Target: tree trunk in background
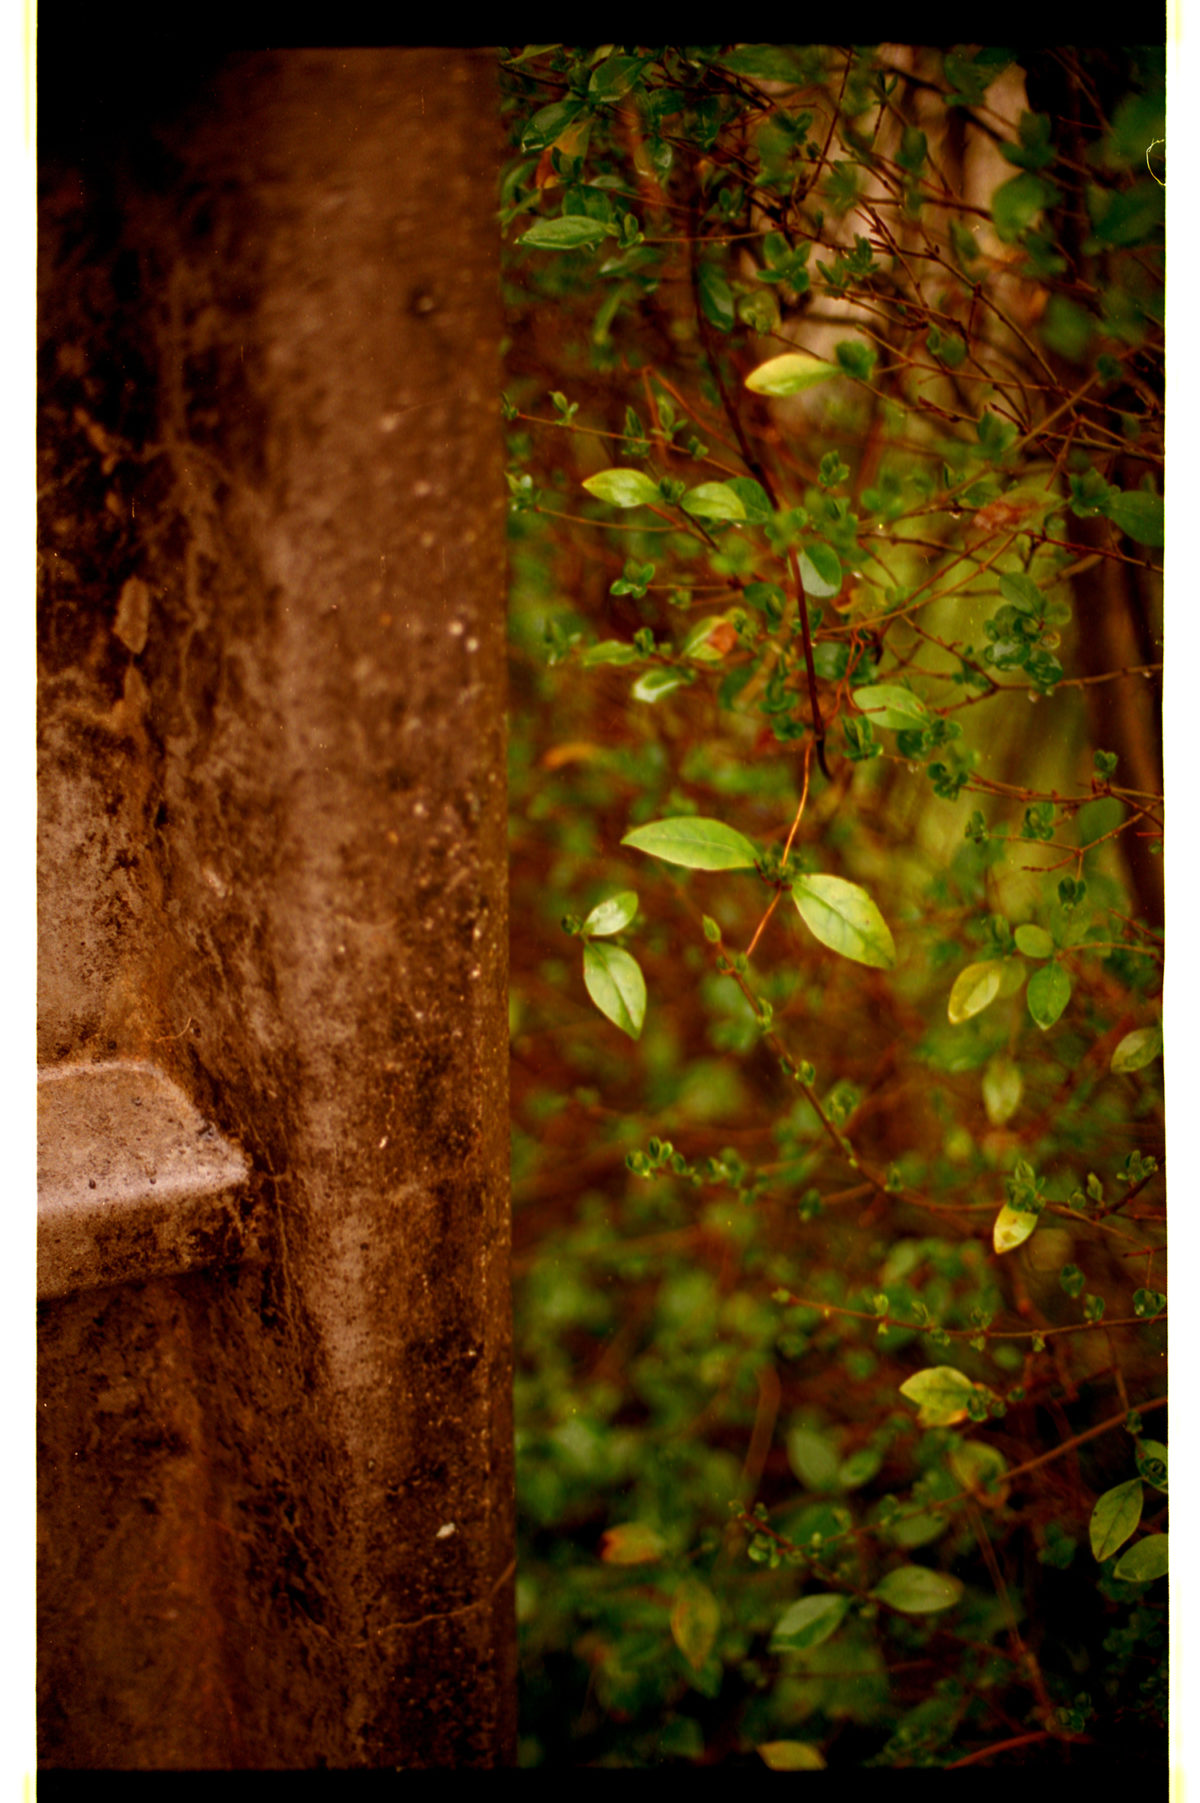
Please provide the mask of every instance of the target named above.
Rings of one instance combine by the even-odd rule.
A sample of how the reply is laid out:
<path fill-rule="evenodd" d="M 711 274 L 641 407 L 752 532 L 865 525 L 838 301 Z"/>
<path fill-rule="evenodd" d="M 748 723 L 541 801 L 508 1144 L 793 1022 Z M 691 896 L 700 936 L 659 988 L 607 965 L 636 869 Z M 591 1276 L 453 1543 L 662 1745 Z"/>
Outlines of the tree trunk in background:
<path fill-rule="evenodd" d="M 44 1095 L 102 1080 L 122 1102 L 47 1116 L 46 1170 L 62 1168 L 63 1217 L 83 1248 L 68 1282 L 41 1240 L 39 1733 L 44 1766 L 172 1768 L 483 1765 L 511 1760 L 515 1736 L 508 1201 L 502 441 L 498 421 L 497 102 L 486 52 L 389 50 L 271 52 L 230 58 L 90 157 L 57 145 L 45 165 L 41 231 L 40 1043 Z M 222 1189 L 199 1225 L 196 1151 L 183 1145 L 169 1253 L 112 1185 L 113 1133 L 153 1186 L 161 1169 L 126 1127 L 163 1106 L 177 1133 L 228 1145 Z M 90 1242 L 92 1203 L 109 1211 Z"/>

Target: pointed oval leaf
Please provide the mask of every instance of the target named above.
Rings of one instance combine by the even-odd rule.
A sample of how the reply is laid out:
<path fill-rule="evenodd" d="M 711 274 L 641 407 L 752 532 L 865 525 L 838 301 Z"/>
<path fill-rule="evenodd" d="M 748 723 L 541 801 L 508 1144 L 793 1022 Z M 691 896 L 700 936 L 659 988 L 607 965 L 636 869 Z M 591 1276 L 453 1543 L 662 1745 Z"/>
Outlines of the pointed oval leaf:
<path fill-rule="evenodd" d="M 954 1606 L 963 1595 L 964 1587 L 961 1581 L 951 1575 L 915 1565 L 906 1565 L 893 1570 L 870 1592 L 871 1596 L 897 1611 L 906 1614 L 920 1614 L 937 1612 Z"/>
<path fill-rule="evenodd" d="M 920 1424 L 926 1426 L 953 1426 L 969 1417 L 968 1405 L 976 1390 L 976 1385 L 957 1368 L 946 1366 L 926 1368 L 916 1373 L 900 1386 L 900 1394 L 918 1406 Z"/>
<path fill-rule="evenodd" d="M 1163 1047 L 1162 1027 L 1156 1025 L 1136 1030 L 1124 1036 L 1113 1053 L 1110 1068 L 1113 1073 L 1126 1074 L 1139 1070 L 1161 1055 Z"/>
<path fill-rule="evenodd" d="M 691 672 L 657 667 L 645 672 L 632 686 L 631 695 L 636 700 L 651 703 L 657 702 L 673 691 L 688 684 L 692 679 Z"/>
<path fill-rule="evenodd" d="M 738 477 L 730 479 L 726 485 L 740 499 L 743 505 L 745 518 L 749 521 L 761 523 L 772 518 L 774 510 L 765 491 L 757 481 L 748 477 Z"/>
<path fill-rule="evenodd" d="M 531 119 L 522 136 L 521 147 L 525 152 L 540 151 L 552 144 L 582 112 L 584 103 L 580 100 L 562 100 L 541 108 Z"/>
<path fill-rule="evenodd" d="M 799 556 L 799 569 L 805 593 L 811 598 L 822 599 L 837 595 L 840 591 L 843 579 L 842 567 L 836 552 L 828 545 L 822 542 L 813 542 Z"/>
<path fill-rule="evenodd" d="M 985 1442 L 978 1440 L 959 1440 L 949 1449 L 948 1462 L 955 1477 L 963 1488 L 984 1496 L 990 1500 L 1002 1502 L 1007 1497 L 1010 1487 L 1001 1482 L 1007 1470 L 1007 1463 L 1001 1451 Z"/>
<path fill-rule="evenodd" d="M 701 483 L 686 493 L 680 503 L 684 510 L 697 517 L 718 520 L 742 520 L 746 518 L 746 511 L 741 499 L 729 484 L 721 482 Z"/>
<path fill-rule="evenodd" d="M 686 816 L 653 822 L 628 832 L 620 842 L 670 863 L 692 868 L 715 870 L 753 868 L 756 860 L 755 849 L 749 840 L 738 831 L 716 820 Z"/>
<path fill-rule="evenodd" d="M 999 581 L 1001 593 L 1005 600 L 1022 612 L 1036 615 L 1044 613 L 1046 606 L 1046 599 L 1031 578 L 1023 573 L 1001 575 Z"/>
<path fill-rule="evenodd" d="M 1110 493 L 1105 504 L 1105 511 L 1118 527 L 1136 542 L 1160 548 L 1164 543 L 1164 505 L 1162 497 L 1140 490 Z"/>
<path fill-rule="evenodd" d="M 796 1426 L 789 1431 L 786 1438 L 788 1459 L 794 1473 L 807 1488 L 814 1491 L 829 1491 L 837 1488 L 840 1456 L 837 1444 L 830 1436 L 802 1426 Z"/>
<path fill-rule="evenodd" d="M 993 1237 L 994 1250 L 998 1256 L 1010 1252 L 1029 1238 L 1037 1228 L 1040 1216 L 1029 1211 L 1017 1210 L 1007 1203 L 1001 1207 L 994 1224 Z"/>
<path fill-rule="evenodd" d="M 594 70 L 589 81 L 588 90 L 589 98 L 598 103 L 612 104 L 626 94 L 633 85 L 646 59 L 633 56 L 614 55 L 609 57 Z"/>
<path fill-rule="evenodd" d="M 953 984 L 948 1003 L 948 1017 L 951 1024 L 960 1024 L 984 1010 L 999 995 L 1001 986 L 1001 964 L 999 960 L 986 960 L 970 964 L 961 971 Z"/>
<path fill-rule="evenodd" d="M 613 467 L 599 472 L 584 480 L 583 487 L 595 497 L 618 507 L 628 507 L 661 503 L 662 498 L 658 485 L 642 472 L 634 469 Z"/>
<path fill-rule="evenodd" d="M 1141 1519 L 1144 1496 L 1141 1478 L 1135 1478 L 1104 1492 L 1095 1505 L 1089 1522 L 1089 1537 L 1094 1558 L 1101 1562 L 1113 1555 L 1134 1533 Z"/>
<path fill-rule="evenodd" d="M 790 352 L 768 360 L 754 369 L 745 379 L 745 384 L 751 391 L 772 396 L 786 396 L 801 392 L 840 373 L 837 366 L 803 352 Z"/>
<path fill-rule="evenodd" d="M 519 240 L 520 244 L 534 248 L 557 250 L 571 250 L 598 245 L 610 233 L 604 223 L 584 215 L 570 215 L 536 222 Z"/>
<path fill-rule="evenodd" d="M 1054 940 L 1044 928 L 1032 923 L 1025 923 L 1015 928 L 1014 939 L 1019 951 L 1026 956 L 1038 959 L 1044 959 L 1053 955 L 1055 948 Z"/>
<path fill-rule="evenodd" d="M 928 711 L 923 702 L 909 690 L 898 685 L 881 684 L 864 686 L 853 691 L 853 697 L 856 707 L 869 716 L 874 727 L 890 730 L 906 730 L 923 727 L 928 721 Z"/>
<path fill-rule="evenodd" d="M 584 932 L 592 936 L 606 936 L 619 932 L 635 918 L 639 904 L 637 892 L 622 891 L 596 905 L 589 913 L 584 922 Z"/>
<path fill-rule="evenodd" d="M 882 1466 L 883 1454 L 873 1447 L 864 1447 L 849 1455 L 840 1465 L 837 1472 L 837 1483 L 844 1490 L 857 1488 L 874 1478 Z"/>
<path fill-rule="evenodd" d="M 584 947 L 583 962 L 585 984 L 592 1000 L 602 1013 L 631 1038 L 638 1039 L 643 1028 L 646 1005 L 646 989 L 643 975 L 639 965 L 631 955 L 618 947 L 588 942 Z"/>
<path fill-rule="evenodd" d="M 1012 1059 L 1003 1054 L 997 1054 L 991 1058 L 985 1069 L 982 1081 L 983 1098 L 989 1121 L 993 1126 L 1004 1126 L 1019 1106 L 1023 1090 L 1023 1079 L 1020 1069 Z"/>
<path fill-rule="evenodd" d="M 1039 1028 L 1045 1031 L 1057 1021 L 1066 1007 L 1071 995 L 1071 978 L 1061 964 L 1053 963 L 1042 967 L 1030 978 L 1027 991 L 1029 1013 Z"/>
<path fill-rule="evenodd" d="M 875 968 L 890 969 L 895 963 L 895 948 L 891 933 L 873 900 L 861 887 L 834 876 L 818 874 L 797 877 L 792 884 L 793 898 L 805 924 L 819 941 L 838 954 Z"/>
<path fill-rule="evenodd" d="M 850 1607 L 850 1597 L 834 1593 L 820 1593 L 802 1599 L 790 1606 L 777 1623 L 770 1641 L 770 1651 L 808 1651 L 831 1638 L 841 1625 Z"/>
<path fill-rule="evenodd" d="M 1113 1568 L 1113 1575 L 1122 1581 L 1142 1583 L 1149 1582 L 1167 1574 L 1169 1568 L 1168 1559 L 1168 1536 L 1164 1533 L 1148 1535 L 1137 1541 Z"/>
<path fill-rule="evenodd" d="M 826 1761 L 818 1748 L 811 1743 L 793 1740 L 780 1740 L 775 1742 L 760 1743 L 757 1749 L 768 1768 L 775 1771 L 800 1770 L 826 1770 Z"/>
<path fill-rule="evenodd" d="M 712 1651 L 720 1621 L 720 1608 L 716 1597 L 706 1585 L 694 1577 L 685 1577 L 675 1592 L 670 1619 L 672 1636 L 681 1653 L 693 1670 L 700 1670 Z"/>

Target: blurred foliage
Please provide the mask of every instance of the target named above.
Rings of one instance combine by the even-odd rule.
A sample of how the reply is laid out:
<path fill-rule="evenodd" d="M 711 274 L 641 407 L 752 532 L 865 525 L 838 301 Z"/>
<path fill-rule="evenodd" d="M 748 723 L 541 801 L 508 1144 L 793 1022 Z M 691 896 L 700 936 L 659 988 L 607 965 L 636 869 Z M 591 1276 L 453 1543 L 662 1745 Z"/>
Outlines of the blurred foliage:
<path fill-rule="evenodd" d="M 510 472 L 512 1064 L 522 1762 L 529 1765 L 743 1764 L 781 1769 L 1165 1759 L 1165 1229 L 1162 1104 L 1161 663 L 1163 200 L 1163 52 L 747 46 L 515 48 L 501 62 L 512 153 L 503 182 Z"/>

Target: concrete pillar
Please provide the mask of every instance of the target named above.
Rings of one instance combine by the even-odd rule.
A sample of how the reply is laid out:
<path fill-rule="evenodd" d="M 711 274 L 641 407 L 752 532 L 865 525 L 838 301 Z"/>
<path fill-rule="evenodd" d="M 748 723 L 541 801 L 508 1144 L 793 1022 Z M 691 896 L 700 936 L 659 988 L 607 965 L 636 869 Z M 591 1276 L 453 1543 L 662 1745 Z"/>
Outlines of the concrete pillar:
<path fill-rule="evenodd" d="M 169 1768 L 488 1765 L 513 1757 L 514 1683 L 508 1218 L 502 446 L 498 421 L 497 116 L 492 59 L 485 52 L 389 49 L 266 53 L 231 58 L 90 161 L 56 151 L 43 191 L 39 935 L 43 1198 L 40 1325 L 39 1759 L 44 1766 Z"/>

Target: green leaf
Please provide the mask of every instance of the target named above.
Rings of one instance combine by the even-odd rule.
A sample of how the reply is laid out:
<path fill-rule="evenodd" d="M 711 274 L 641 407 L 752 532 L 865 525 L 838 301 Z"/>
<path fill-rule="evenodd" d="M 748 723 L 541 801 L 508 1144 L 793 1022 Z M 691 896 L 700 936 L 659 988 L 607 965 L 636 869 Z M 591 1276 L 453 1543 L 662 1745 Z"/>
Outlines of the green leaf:
<path fill-rule="evenodd" d="M 757 1750 L 769 1769 L 776 1771 L 799 1770 L 826 1770 L 826 1762 L 819 1748 L 808 1742 L 793 1740 L 780 1740 L 758 1744 Z"/>
<path fill-rule="evenodd" d="M 524 151 L 531 152 L 543 150 L 553 143 L 579 115 L 585 109 L 582 100 L 562 100 L 542 108 L 533 116 L 523 134 L 521 146 Z"/>
<path fill-rule="evenodd" d="M 1046 607 L 1046 600 L 1037 585 L 1026 574 L 1001 574 L 999 584 L 1001 592 L 1005 600 L 1022 612 L 1037 615 L 1044 614 Z"/>
<path fill-rule="evenodd" d="M 962 1487 L 971 1491 L 997 1494 L 997 1488 L 1007 1471 L 1007 1461 L 998 1449 L 984 1441 L 959 1439 L 951 1447 L 948 1454 L 948 1463 L 953 1474 Z"/>
<path fill-rule="evenodd" d="M 1124 1036 L 1115 1049 L 1110 1066 L 1111 1071 L 1116 1074 L 1128 1074 L 1144 1067 L 1161 1055 L 1163 1048 L 1163 1038 L 1161 1026 L 1156 1025 L 1135 1030 Z"/>
<path fill-rule="evenodd" d="M 970 964 L 959 973 L 952 987 L 948 1003 L 948 1017 L 951 1024 L 958 1025 L 984 1010 L 1000 994 L 1002 979 L 1001 960 L 985 960 Z"/>
<path fill-rule="evenodd" d="M 788 46 L 774 45 L 743 45 L 715 59 L 717 66 L 751 78 L 776 81 L 796 81 L 805 79 L 804 68 L 795 50 Z"/>
<path fill-rule="evenodd" d="M 1102 1562 L 1114 1554 L 1134 1533 L 1140 1521 L 1143 1507 L 1144 1493 L 1141 1478 L 1134 1478 L 1105 1492 L 1098 1500 L 1092 1512 L 1089 1525 L 1091 1549 L 1096 1560 Z"/>
<path fill-rule="evenodd" d="M 603 1014 L 631 1038 L 639 1039 L 643 1026 L 646 1006 L 645 981 L 639 965 L 631 955 L 618 947 L 588 942 L 584 945 L 583 964 L 585 985 L 592 1000 Z"/>
<path fill-rule="evenodd" d="M 933 1613 L 952 1607 L 961 1599 L 964 1589 L 962 1582 L 951 1575 L 915 1565 L 906 1565 L 891 1571 L 869 1594 L 900 1613 L 909 1614 Z"/>
<path fill-rule="evenodd" d="M 1015 928 L 1014 939 L 1018 949 L 1021 953 L 1032 958 L 1044 959 L 1054 954 L 1055 946 L 1052 937 L 1044 928 L 1032 923 L 1025 923 Z"/>
<path fill-rule="evenodd" d="M 985 1069 L 982 1081 L 983 1100 L 990 1124 L 994 1126 L 1004 1126 L 1019 1107 L 1023 1089 L 1023 1079 L 1020 1069 L 1012 1059 L 1003 1054 L 996 1054 L 989 1061 Z"/>
<path fill-rule="evenodd" d="M 787 1455 L 793 1471 L 808 1490 L 829 1491 L 837 1488 L 840 1456 L 836 1443 L 827 1435 L 802 1426 L 790 1428 L 786 1438 Z"/>
<path fill-rule="evenodd" d="M 615 934 L 631 923 L 637 913 L 639 902 L 635 891 L 622 891 L 596 905 L 585 918 L 583 929 L 585 934 L 595 937 Z"/>
<path fill-rule="evenodd" d="M 837 1632 L 850 1608 L 850 1598 L 836 1593 L 819 1593 L 800 1600 L 789 1607 L 776 1625 L 771 1637 L 770 1648 L 771 1652 L 811 1650 L 830 1638 Z"/>
<path fill-rule="evenodd" d="M 610 104 L 622 98 L 633 85 L 645 63 L 645 59 L 633 56 L 611 56 L 595 69 L 589 81 L 588 94 L 592 101 L 602 104 Z"/>
<path fill-rule="evenodd" d="M 1102 510 L 1120 529 L 1136 542 L 1154 547 L 1163 547 L 1165 540 L 1164 505 L 1162 497 L 1143 490 L 1122 491 L 1110 490 Z"/>
<path fill-rule="evenodd" d="M 1164 1493 L 1168 1492 L 1168 1448 L 1164 1443 L 1143 1439 L 1136 1442 L 1136 1457 L 1139 1474 L 1142 1478 Z"/>
<path fill-rule="evenodd" d="M 675 1593 L 670 1618 L 672 1637 L 688 1664 L 697 1671 L 702 1667 L 712 1651 L 720 1621 L 720 1606 L 712 1591 L 698 1579 L 688 1576 L 681 1581 Z"/>
<path fill-rule="evenodd" d="M 997 1214 L 993 1230 L 993 1245 L 996 1255 L 1003 1255 L 1013 1250 L 1029 1238 L 1037 1228 L 1040 1217 L 1034 1212 L 1015 1208 L 1009 1203 L 1005 1203 Z"/>
<path fill-rule="evenodd" d="M 834 876 L 819 874 L 799 876 L 792 881 L 792 895 L 802 919 L 820 942 L 840 955 L 875 968 L 890 969 L 895 963 L 895 947 L 891 933 L 873 900 L 861 887 Z"/>
<path fill-rule="evenodd" d="M 637 828 L 625 835 L 621 842 L 667 862 L 691 868 L 714 870 L 753 868 L 756 862 L 755 849 L 749 840 L 735 829 L 715 820 L 690 816 L 665 819 Z"/>
<path fill-rule="evenodd" d="M 848 1490 L 857 1488 L 873 1479 L 882 1467 L 883 1455 L 877 1448 L 865 1447 L 849 1455 L 838 1467 L 837 1482 L 842 1489 Z"/>
<path fill-rule="evenodd" d="M 1113 1576 L 1123 1581 L 1141 1583 L 1149 1582 L 1166 1575 L 1168 1571 L 1168 1535 L 1164 1533 L 1146 1535 L 1134 1544 L 1113 1569 Z"/>
<path fill-rule="evenodd" d="M 687 492 L 682 499 L 681 505 L 685 511 L 697 517 L 719 520 L 740 520 L 746 517 L 745 508 L 740 498 L 730 485 L 722 482 L 710 482 L 701 484 Z"/>
<path fill-rule="evenodd" d="M 584 215 L 572 215 L 546 220 L 539 220 L 520 237 L 519 244 L 534 248 L 556 250 L 571 250 L 596 246 L 611 234 L 611 228 L 603 222 Z"/>
<path fill-rule="evenodd" d="M 613 467 L 602 471 L 584 480 L 583 487 L 596 498 L 622 508 L 643 505 L 660 504 L 662 499 L 658 485 L 640 470 Z"/>
<path fill-rule="evenodd" d="M 657 702 L 673 691 L 687 684 L 691 679 L 691 674 L 683 671 L 663 668 L 654 668 L 644 673 L 634 684 L 631 690 L 632 697 L 637 700 L 650 703 Z"/>
<path fill-rule="evenodd" d="M 711 323 L 726 331 L 732 330 L 736 320 L 734 297 L 728 281 L 716 264 L 707 262 L 701 264 L 697 279 L 699 294 L 702 310 Z"/>
<path fill-rule="evenodd" d="M 1027 170 L 1004 183 L 995 192 L 992 202 L 992 216 L 997 234 L 1004 243 L 1013 243 L 1032 225 L 1040 212 L 1054 201 L 1057 196 L 1053 186 Z"/>
<path fill-rule="evenodd" d="M 751 523 L 761 523 L 771 519 L 774 511 L 768 496 L 760 483 L 750 477 L 736 477 L 722 485 L 732 491 L 742 503 L 744 516 Z"/>
<path fill-rule="evenodd" d="M 756 367 L 745 379 L 745 384 L 751 391 L 772 396 L 786 396 L 801 392 L 840 373 L 836 366 L 803 352 L 789 352 L 771 359 Z"/>
<path fill-rule="evenodd" d="M 869 716 L 874 727 L 897 731 L 924 727 L 928 722 L 928 712 L 923 702 L 908 689 L 898 685 L 881 684 L 864 686 L 853 691 L 854 704 Z"/>
<path fill-rule="evenodd" d="M 1072 987 L 1070 976 L 1060 963 L 1043 965 L 1030 979 L 1027 990 L 1027 999 L 1030 1015 L 1040 1029 L 1046 1030 L 1058 1020 L 1069 1001 Z"/>
<path fill-rule="evenodd" d="M 622 665 L 637 662 L 640 655 L 635 647 L 627 642 L 616 640 L 606 640 L 586 649 L 581 656 L 581 665 L 588 668 L 603 665 Z"/>
<path fill-rule="evenodd" d="M 918 1406 L 920 1425 L 927 1427 L 954 1425 L 969 1417 L 969 1401 L 976 1395 L 976 1387 L 968 1377 L 954 1367 L 941 1366 L 926 1368 L 916 1373 L 900 1386 L 900 1394 Z"/>
<path fill-rule="evenodd" d="M 842 567 L 836 552 L 825 543 L 818 541 L 809 545 L 799 556 L 799 567 L 802 582 L 806 595 L 820 600 L 840 593 L 843 578 Z"/>

